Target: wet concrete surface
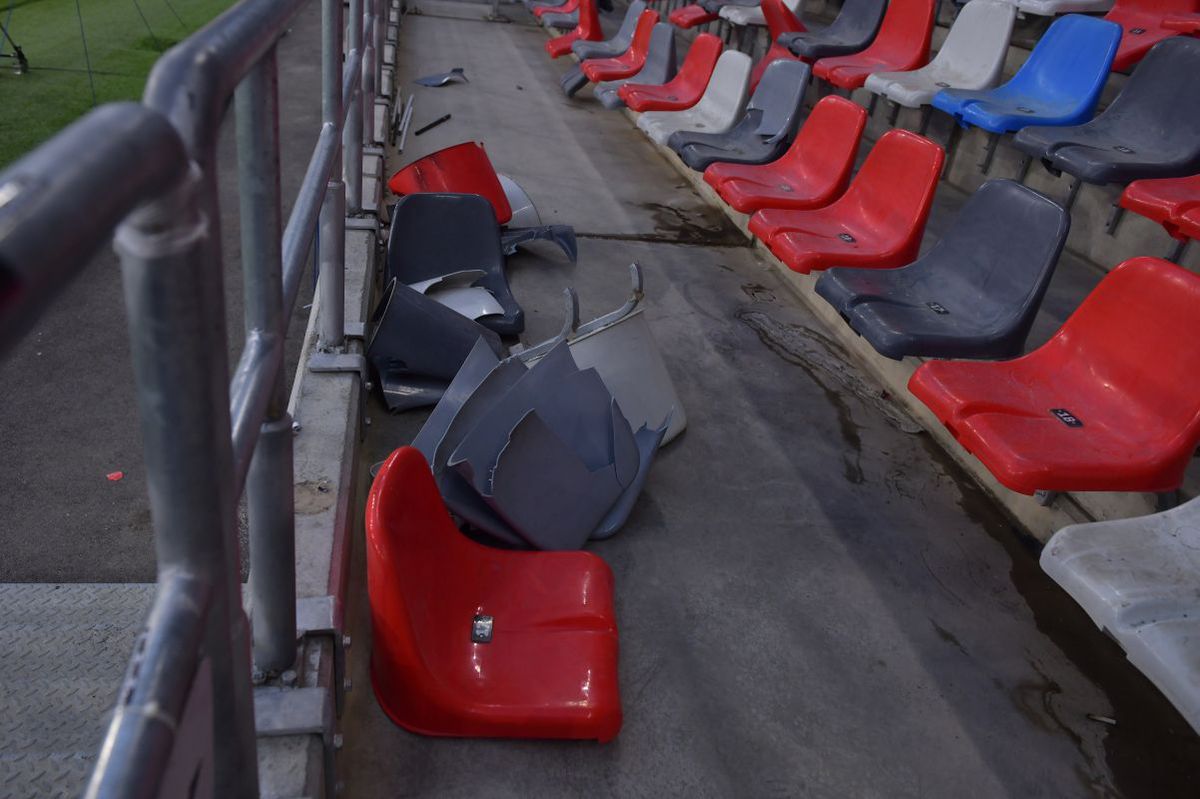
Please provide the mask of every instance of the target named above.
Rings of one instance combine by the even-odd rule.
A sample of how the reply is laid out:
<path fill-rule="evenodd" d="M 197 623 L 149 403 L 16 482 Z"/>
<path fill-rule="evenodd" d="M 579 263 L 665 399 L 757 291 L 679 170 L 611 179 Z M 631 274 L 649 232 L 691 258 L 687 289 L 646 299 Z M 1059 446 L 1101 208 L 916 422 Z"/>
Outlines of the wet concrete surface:
<path fill-rule="evenodd" d="M 645 268 L 648 317 L 689 416 L 689 429 L 661 452 L 627 526 L 612 539 L 588 546 L 615 570 L 625 723 L 612 744 L 436 739 L 406 733 L 382 715 L 369 688 L 370 630 L 359 531 L 351 589 L 353 691 L 343 721 L 346 744 L 339 762 L 348 796 L 620 796 L 1155 797 L 1195 795 L 1200 776 L 1200 738 L 1037 565 L 1036 548 L 826 334 L 745 240 L 684 183 L 621 114 L 603 111 L 585 95 L 566 102 L 556 80 L 568 65 L 545 57 L 542 33 L 525 25 L 483 24 L 477 5 L 426 0 L 401 30 L 400 73 L 409 77 L 464 65 L 471 84 L 418 92 L 416 125 L 450 112 L 455 120 L 416 142 L 394 165 L 468 138 L 483 139 L 497 167 L 522 183 L 547 221 L 574 224 L 581 233 L 576 266 L 542 245 L 509 259 L 513 291 L 527 311 L 526 345 L 558 331 L 561 288 L 575 285 L 587 320 L 622 303 L 630 260 Z M 374 396 L 361 469 L 414 437 L 427 413 L 387 414 Z M 930 229 L 936 234 L 957 208 L 951 191 L 940 202 Z M 1065 306 L 1074 286 L 1066 280 L 1057 295 Z"/>
<path fill-rule="evenodd" d="M 155 559 L 119 264 L 111 248 L 105 247 L 0 366 L 0 527 L 4 531 L 0 582 L 149 582 L 155 579 Z M 285 220 L 320 129 L 320 9 L 314 6 L 303 9 L 279 47 L 281 178 Z M 220 136 L 219 155 L 227 326 L 231 363 L 235 363 L 243 338 L 236 160 L 232 106 Z M 311 278 L 305 277 L 289 331 L 285 361 L 288 385 L 292 380 L 311 299 Z M 114 471 L 124 474 L 118 481 L 106 479 Z"/>

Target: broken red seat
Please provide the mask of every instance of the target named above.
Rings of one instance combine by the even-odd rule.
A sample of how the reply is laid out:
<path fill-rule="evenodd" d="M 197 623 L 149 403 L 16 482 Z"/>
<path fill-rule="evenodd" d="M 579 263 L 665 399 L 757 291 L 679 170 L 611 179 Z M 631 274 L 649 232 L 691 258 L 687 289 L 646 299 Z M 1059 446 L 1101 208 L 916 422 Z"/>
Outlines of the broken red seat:
<path fill-rule="evenodd" d="M 445 507 L 423 455 L 412 447 L 397 449 L 380 469 L 368 497 L 366 520 L 368 590 L 372 620 L 371 677 L 378 703 L 392 720 L 409 731 L 427 735 L 466 737 L 595 739 L 605 743 L 617 736 L 622 719 L 618 685 L 618 640 L 613 603 L 613 575 L 599 557 L 585 552 L 519 552 L 489 548 L 471 541 L 457 529 Z"/>
<path fill-rule="evenodd" d="M 1200 277 L 1162 259 L 1142 257 L 1126 261 L 1108 274 L 1045 345 L 1016 360 L 996 362 L 929 361 L 917 368 L 908 384 L 913 394 L 928 406 L 966 450 L 974 454 L 1005 487 L 1030 495 L 1039 490 L 1165 492 L 1179 488 L 1200 436 Z"/>
<path fill-rule="evenodd" d="M 1200 174 L 1187 177 L 1137 180 L 1127 186 L 1120 197 L 1119 205 L 1162 225 L 1176 239 L 1189 238 L 1179 230 L 1179 219 L 1189 211 L 1200 208 Z"/>
<path fill-rule="evenodd" d="M 1149 51 L 1158 42 L 1179 34 L 1180 31 L 1167 28 L 1164 24 L 1168 18 L 1181 14 L 1187 14 L 1200 11 L 1200 0 L 1117 0 L 1112 9 L 1103 18 L 1122 26 L 1122 37 L 1112 65 L 1112 71 L 1126 72 L 1136 65 Z"/>
<path fill-rule="evenodd" d="M 768 66 L 776 60 L 800 60 L 786 46 L 779 44 L 778 39 L 783 35 L 788 33 L 805 32 L 807 29 L 803 23 L 787 6 L 783 0 L 762 0 L 760 5 L 768 30 L 770 46 L 752 70 L 749 90 L 754 90 Z"/>
<path fill-rule="evenodd" d="M 513 212 L 496 172 L 481 143 L 465 142 L 432 153 L 407 165 L 395 173 L 388 181 L 388 188 L 398 196 L 429 192 L 471 194 L 481 195 L 491 203 L 501 226 L 511 221 Z"/>
<path fill-rule="evenodd" d="M 548 13 L 561 13 L 565 14 L 574 12 L 579 9 L 581 0 L 566 0 L 561 5 L 542 5 L 536 6 L 532 9 L 532 13 L 539 19 L 544 15 Z"/>
<path fill-rule="evenodd" d="M 761 165 L 748 165 L 719 162 L 711 165 L 704 171 L 704 178 L 734 210 L 749 214 L 764 208 L 791 209 L 810 209 L 827 205 L 845 191 L 867 117 L 865 109 L 845 98 L 830 94 L 816 103 L 787 152 L 776 161 Z"/>
<path fill-rule="evenodd" d="M 867 48 L 857 53 L 820 59 L 814 64 L 813 75 L 836 86 L 851 90 L 862 87 L 869 75 L 876 72 L 894 72 L 915 70 L 925 65 L 928 60 L 937 3 L 933 0 L 891 0 L 875 38 Z"/>
<path fill-rule="evenodd" d="M 627 107 L 635 111 L 675 111 L 688 109 L 697 104 L 704 93 L 724 46 L 720 38 L 712 34 L 702 33 L 695 38 L 679 71 L 673 79 L 662 85 L 627 83 L 618 88 L 618 95 L 625 103 Z"/>
<path fill-rule="evenodd" d="M 880 136 L 844 195 L 827 207 L 805 210 L 763 209 L 751 216 L 749 230 L 792 270 L 805 274 L 835 266 L 852 266 L 866 268 L 895 268 L 912 262 L 917 256 L 944 159 L 942 147 L 920 135 L 896 128 Z"/>
<path fill-rule="evenodd" d="M 558 58 L 571 52 L 575 41 L 600 41 L 603 37 L 596 0 L 580 0 L 578 5 L 579 11 L 579 22 L 575 28 L 567 33 L 549 40 L 544 45 L 546 52 L 553 58 Z"/>
<path fill-rule="evenodd" d="M 711 12 L 698 3 L 677 8 L 668 15 L 668 21 L 677 27 L 687 29 L 717 20 L 719 16 L 718 12 Z"/>
<path fill-rule="evenodd" d="M 619 55 L 611 58 L 589 59 L 582 62 L 581 68 L 588 80 L 594 83 L 619 80 L 632 77 L 640 71 L 645 63 L 649 48 L 652 31 L 659 18 L 658 12 L 651 10 L 646 10 L 639 16 L 633 37 L 629 48 Z"/>

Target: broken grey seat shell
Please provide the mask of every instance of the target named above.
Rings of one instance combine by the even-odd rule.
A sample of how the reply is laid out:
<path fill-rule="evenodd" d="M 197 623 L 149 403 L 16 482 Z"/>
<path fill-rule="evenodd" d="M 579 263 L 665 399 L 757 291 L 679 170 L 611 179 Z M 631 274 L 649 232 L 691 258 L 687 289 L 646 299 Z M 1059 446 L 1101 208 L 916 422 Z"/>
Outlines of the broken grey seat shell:
<path fill-rule="evenodd" d="M 1183 177 L 1200 171 L 1200 39 L 1179 36 L 1157 43 L 1134 70 L 1123 90 L 1104 111 L 1083 125 L 1060 127 L 1025 127 L 1016 134 L 1012 143 L 1020 150 L 1040 160 L 1051 172 L 1065 172 L 1092 184 L 1126 183 L 1139 179 Z"/>
<path fill-rule="evenodd" d="M 701 172 L 713 163 L 724 162 L 755 165 L 768 163 L 781 157 L 795 136 L 800 123 L 803 100 L 812 71 L 807 63 L 789 60 L 777 60 L 767 67 L 749 102 L 744 117 L 725 133 L 677 132 L 671 135 L 667 143 L 690 168 Z"/>
<path fill-rule="evenodd" d="M 906 356 L 1001 359 L 1022 355 L 1024 345 L 1068 234 L 1071 216 L 1058 204 L 1013 180 L 990 180 L 969 197 L 952 226 L 930 251 L 906 267 L 895 269 L 836 268 L 827 270 L 816 283 L 816 291 L 841 314 L 848 324 L 884 356 L 898 360 Z"/>
<path fill-rule="evenodd" d="M 641 70 L 631 77 L 612 81 L 601 82 L 594 87 L 593 94 L 605 108 L 616 109 L 624 106 L 624 101 L 620 98 L 618 90 L 625 82 L 646 85 L 664 85 L 675 77 L 678 69 L 674 26 L 661 22 L 655 24 L 652 30 L 646 58 Z"/>
<path fill-rule="evenodd" d="M 371 332 L 367 347 L 367 360 L 376 374 L 389 410 L 396 411 L 431 404 L 437 401 L 443 388 L 454 378 L 476 342 L 481 339 L 498 358 L 504 355 L 504 348 L 497 334 L 395 279 L 390 279 L 369 324 Z"/>
<path fill-rule="evenodd" d="M 485 274 L 473 284 L 490 291 L 503 309 L 503 315 L 482 317 L 481 324 L 502 335 L 517 335 L 524 329 L 524 313 L 514 297 L 507 281 L 500 229 L 490 202 L 481 196 L 465 194 L 419 193 L 403 196 L 394 208 L 388 246 L 384 280 L 395 278 L 406 284 L 413 284 L 468 270 L 480 270 Z"/>
<path fill-rule="evenodd" d="M 815 31 L 793 32 L 783 34 L 777 39 L 778 43 L 788 48 L 792 54 L 810 60 L 856 53 L 864 49 L 873 41 L 880 27 L 887 5 L 887 0 L 845 0 L 840 12 L 831 24 L 823 29 Z"/>

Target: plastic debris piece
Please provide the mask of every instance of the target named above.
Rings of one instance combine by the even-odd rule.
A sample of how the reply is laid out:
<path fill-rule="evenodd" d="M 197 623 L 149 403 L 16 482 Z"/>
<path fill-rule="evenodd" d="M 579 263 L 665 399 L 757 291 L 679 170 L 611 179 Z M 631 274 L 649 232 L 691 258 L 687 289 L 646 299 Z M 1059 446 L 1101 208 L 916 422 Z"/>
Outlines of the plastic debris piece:
<path fill-rule="evenodd" d="M 414 82 L 421 85 L 429 87 L 440 87 L 455 82 L 469 82 L 462 67 L 456 67 L 446 72 L 422 77 L 415 80 Z"/>

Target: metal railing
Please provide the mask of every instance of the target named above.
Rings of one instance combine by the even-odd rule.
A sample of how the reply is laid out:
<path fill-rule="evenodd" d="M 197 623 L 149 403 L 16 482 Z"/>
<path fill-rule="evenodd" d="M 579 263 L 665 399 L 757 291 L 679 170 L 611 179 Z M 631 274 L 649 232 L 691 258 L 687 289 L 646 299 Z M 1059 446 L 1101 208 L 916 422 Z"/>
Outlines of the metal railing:
<path fill-rule="evenodd" d="M 363 211 L 363 142 L 372 133 L 388 12 L 383 0 L 351 0 L 347 15 L 340 0 L 322 0 L 322 127 L 289 218 L 284 224 L 281 209 L 277 44 L 307 0 L 243 0 L 162 57 L 149 77 L 142 104 L 114 104 L 95 110 L 0 175 L 0 349 L 9 346 L 35 322 L 49 301 L 113 234 L 121 261 L 158 565 L 158 589 L 151 613 L 139 638 L 86 796 L 151 797 L 168 792 L 172 755 L 190 697 L 210 702 L 213 793 L 224 798 L 258 795 L 252 669 L 271 675 L 292 667 L 297 651 L 292 431 L 284 382 L 284 339 L 314 241 L 319 238 L 319 346 L 329 351 L 343 346 L 345 218 Z M 235 111 L 245 305 L 245 345 L 231 373 L 227 360 L 216 137 L 231 100 Z M 240 595 L 236 505 L 244 489 L 248 509 L 252 622 L 248 626 Z"/>

